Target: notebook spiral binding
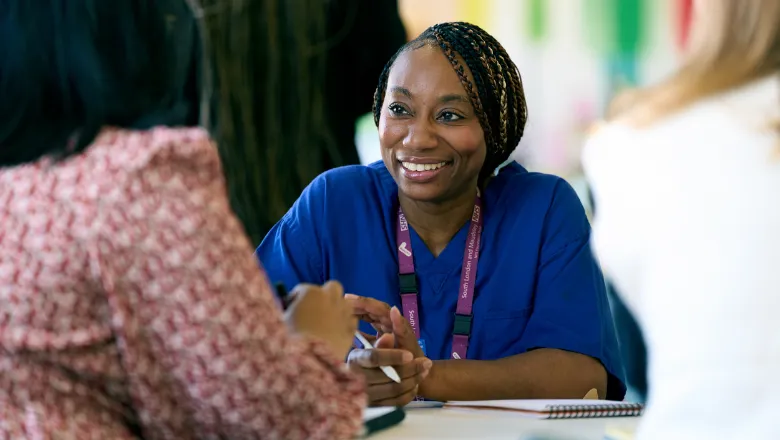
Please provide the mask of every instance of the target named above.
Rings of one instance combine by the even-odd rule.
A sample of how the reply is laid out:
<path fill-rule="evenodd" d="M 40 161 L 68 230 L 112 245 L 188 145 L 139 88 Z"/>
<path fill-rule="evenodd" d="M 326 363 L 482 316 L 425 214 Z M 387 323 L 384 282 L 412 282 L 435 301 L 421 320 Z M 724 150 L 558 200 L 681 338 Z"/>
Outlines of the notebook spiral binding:
<path fill-rule="evenodd" d="M 549 407 L 550 419 L 590 418 L 597 417 L 626 417 L 641 416 L 643 409 L 643 404 L 627 403 L 617 403 L 613 404 L 591 405 L 553 405 Z"/>

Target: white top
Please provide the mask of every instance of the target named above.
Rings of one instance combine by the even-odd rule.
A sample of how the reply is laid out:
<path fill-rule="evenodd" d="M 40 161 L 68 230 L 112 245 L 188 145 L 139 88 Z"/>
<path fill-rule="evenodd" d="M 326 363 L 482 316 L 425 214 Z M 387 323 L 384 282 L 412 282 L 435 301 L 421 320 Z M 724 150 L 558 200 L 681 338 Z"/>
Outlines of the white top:
<path fill-rule="evenodd" d="M 639 439 L 780 439 L 780 134 L 770 124 L 780 122 L 780 80 L 773 78 L 760 81 L 733 92 L 709 99 L 641 130 L 618 124 L 607 125 L 596 133 L 585 147 L 584 166 L 595 196 L 594 249 L 628 307 L 634 312 L 645 334 L 649 357 L 649 404 L 640 428 Z"/>

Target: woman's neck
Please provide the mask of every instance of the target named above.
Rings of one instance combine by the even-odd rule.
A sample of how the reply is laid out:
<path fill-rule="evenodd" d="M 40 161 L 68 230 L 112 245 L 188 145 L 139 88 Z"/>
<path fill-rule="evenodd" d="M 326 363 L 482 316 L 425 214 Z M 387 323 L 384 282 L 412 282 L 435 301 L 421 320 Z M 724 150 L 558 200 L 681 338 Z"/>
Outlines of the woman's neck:
<path fill-rule="evenodd" d="M 454 236 L 472 216 L 476 192 L 476 188 L 473 193 L 468 191 L 455 199 L 444 202 L 423 202 L 412 200 L 399 193 L 399 202 L 406 218 L 434 256 L 438 257 Z"/>

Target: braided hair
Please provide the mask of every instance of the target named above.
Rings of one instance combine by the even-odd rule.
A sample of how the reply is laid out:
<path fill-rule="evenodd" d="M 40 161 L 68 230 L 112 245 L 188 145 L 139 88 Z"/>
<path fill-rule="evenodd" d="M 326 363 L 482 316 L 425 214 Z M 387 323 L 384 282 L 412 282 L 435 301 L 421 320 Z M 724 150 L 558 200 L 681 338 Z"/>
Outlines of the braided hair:
<path fill-rule="evenodd" d="M 527 119 L 527 108 L 521 79 L 517 68 L 499 42 L 478 26 L 463 22 L 450 22 L 437 24 L 425 30 L 422 34 L 399 49 L 386 65 L 380 76 L 374 99 L 373 112 L 375 124 L 378 126 L 390 71 L 398 56 L 408 51 L 418 49 L 426 45 L 440 48 L 451 64 L 458 76 L 471 102 L 484 133 L 487 150 L 485 162 L 479 176 L 480 185 L 484 184 L 497 167 L 507 160 L 520 141 Z M 460 58 L 474 77 L 473 82 L 469 79 Z"/>

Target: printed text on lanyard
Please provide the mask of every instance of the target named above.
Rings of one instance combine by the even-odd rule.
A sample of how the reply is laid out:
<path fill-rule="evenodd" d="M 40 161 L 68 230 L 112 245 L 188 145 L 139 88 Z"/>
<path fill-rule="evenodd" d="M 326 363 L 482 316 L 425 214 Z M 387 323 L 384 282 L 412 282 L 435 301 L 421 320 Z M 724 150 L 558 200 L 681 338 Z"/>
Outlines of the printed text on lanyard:
<path fill-rule="evenodd" d="M 472 318 L 472 309 L 483 225 L 482 204 L 479 192 L 475 199 L 472 216 L 465 247 L 456 309 L 451 356 L 454 359 L 465 359 L 467 354 Z M 425 342 L 421 337 L 420 332 L 421 326 L 418 305 L 418 290 L 409 229 L 408 223 L 402 210 L 399 205 L 396 235 L 398 255 L 400 290 L 403 313 L 410 324 L 424 352 L 426 351 Z"/>

